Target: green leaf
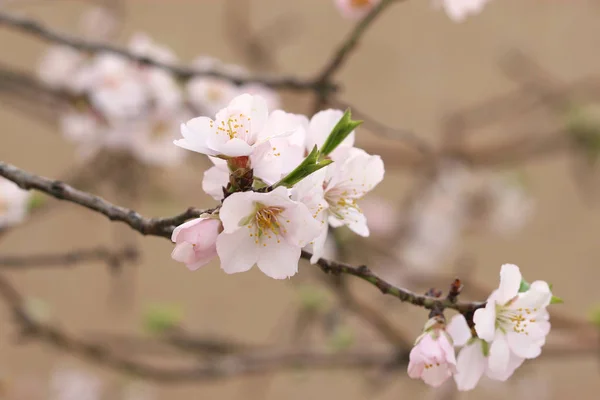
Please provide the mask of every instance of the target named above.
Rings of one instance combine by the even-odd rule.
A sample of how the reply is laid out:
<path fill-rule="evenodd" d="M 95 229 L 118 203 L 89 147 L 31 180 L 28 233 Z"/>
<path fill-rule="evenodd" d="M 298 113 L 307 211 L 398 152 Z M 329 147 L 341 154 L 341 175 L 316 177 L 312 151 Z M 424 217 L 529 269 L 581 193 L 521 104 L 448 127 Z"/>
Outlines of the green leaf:
<path fill-rule="evenodd" d="M 565 301 L 561 298 L 553 295 L 551 299 L 550 304 L 563 304 L 564 302 Z"/>
<path fill-rule="evenodd" d="M 321 154 L 315 145 L 310 154 L 303 160 L 301 164 L 297 167 L 285 177 L 271 187 L 274 188 L 282 186 L 290 188 L 308 176 L 333 162 L 332 160 L 325 159 L 321 159 Z"/>
<path fill-rule="evenodd" d="M 485 357 L 487 357 L 489 354 L 490 347 L 488 343 L 484 340 L 480 340 L 481 345 L 482 347 L 482 351 Z"/>
<path fill-rule="evenodd" d="M 530 284 L 526 281 L 523 279 L 522 278 L 521 283 L 519 289 L 519 293 L 522 293 L 528 291 L 530 287 Z"/>
<path fill-rule="evenodd" d="M 172 305 L 154 305 L 144 314 L 144 327 L 147 332 L 154 334 L 159 334 L 176 327 L 180 324 L 183 318 L 183 313 L 179 307 Z"/>
<path fill-rule="evenodd" d="M 360 125 L 364 122 L 362 121 L 355 121 L 351 119 L 351 113 L 350 109 L 347 109 L 342 117 L 334 127 L 321 148 L 321 154 L 323 158 L 328 155 L 335 150 L 339 144 L 341 144 L 349 135 L 353 131 Z"/>

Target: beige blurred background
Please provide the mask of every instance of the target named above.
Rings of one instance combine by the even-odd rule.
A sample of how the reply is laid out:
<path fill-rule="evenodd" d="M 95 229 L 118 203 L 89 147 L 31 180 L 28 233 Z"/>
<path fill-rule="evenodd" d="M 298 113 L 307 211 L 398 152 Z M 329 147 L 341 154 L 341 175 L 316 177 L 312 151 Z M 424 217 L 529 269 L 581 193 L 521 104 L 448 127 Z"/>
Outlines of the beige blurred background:
<path fill-rule="evenodd" d="M 411 0 L 391 7 L 366 34 L 355 54 L 337 76 L 345 88 L 340 98 L 387 125 L 410 129 L 434 143 L 443 132 L 442 118 L 454 112 L 516 89 L 517 85 L 500 71 L 497 61 L 510 49 L 518 48 L 566 84 L 596 73 L 600 67 L 600 24 L 600 3 L 590 0 L 492 0 L 482 13 L 458 25 L 426 1 Z M 171 244 L 165 239 L 137 237 L 144 260 L 136 271 L 133 285 L 119 283 L 100 265 L 7 274 L 21 292 L 47 302 L 53 315 L 68 332 L 84 336 L 90 332 L 139 332 L 142 315 L 149 304 L 160 302 L 181 304 L 185 312 L 185 326 L 189 331 L 241 337 L 253 342 L 286 343 L 290 318 L 298 300 L 292 284 L 269 279 L 256 270 L 232 276 L 224 275 L 216 263 L 194 273 L 170 260 Z M 495 286 L 500 265 L 509 262 L 519 264 L 527 276 L 553 282 L 555 291 L 567 301 L 560 309 L 585 319 L 591 306 L 599 302 L 600 214 L 597 205 L 584 203 L 572 178 L 568 156 L 555 155 L 527 163 L 524 167 L 538 206 L 532 222 L 512 238 L 468 237 L 461 250 L 476 260 L 475 279 Z M 328 398 L 361 399 L 436 398 L 436 393 L 399 371 L 377 389 L 365 383 L 364 373 L 343 371 L 287 372 L 267 378 L 246 378 L 155 387 L 160 399 L 281 399 Z M 120 43 L 136 31 L 146 31 L 158 42 L 170 47 L 186 62 L 201 54 L 214 56 L 231 63 L 245 63 L 243 58 L 223 36 L 228 19 L 222 0 L 130 0 L 125 2 L 126 20 Z M 298 30 L 276 54 L 277 73 L 309 77 L 317 72 L 354 25 L 340 16 L 330 0 L 252 0 L 251 21 L 257 29 L 281 15 L 289 15 Z M 544 355 L 524 374 L 516 374 L 508 385 L 486 383 L 460 399 L 551 398 L 597 399 L 600 388 L 597 357 L 544 360 Z M 0 253 L 21 254 L 57 251 L 114 243 L 115 228 L 103 218 L 78 207 L 66 204 L 13 232 L 0 242 Z M 74 148 L 62 138 L 56 128 L 17 113 L 0 102 L 0 159 L 49 177 L 61 177 L 74 165 Z M 12 376 L 26 376 L 43 383 L 57 365 L 75 366 L 102 375 L 108 383 L 117 381 L 116 375 L 37 343 L 18 345 L 7 308 L 0 307 L 0 369 Z M 139 209 L 144 215 L 170 215 L 191 205 L 210 206 L 210 198 L 201 191 L 201 163 L 192 161 L 189 167 L 166 173 L 160 178 L 170 182 L 174 195 L 170 201 L 147 198 Z M 5 64 L 33 72 L 46 44 L 0 27 L 0 60 Z M 39 0 L 9 10 L 22 10 L 63 31 L 73 31 L 85 2 Z M 400 203 L 412 179 L 412 171 L 388 168 L 386 179 L 375 192 Z M 389 309 L 389 316 L 411 336 L 416 337 L 427 315 L 403 306 Z M 285 106 L 289 111 L 308 112 L 310 96 L 284 93 Z M 357 137 L 360 145 L 399 148 L 398 142 L 377 138 L 366 130 Z M 366 284 L 353 282 L 361 297 L 377 299 L 378 292 Z M 368 348 L 373 334 L 358 334 L 359 347 Z M 306 279 L 313 267 L 302 261 L 298 280 Z M 132 302 L 119 305 L 123 286 Z"/>

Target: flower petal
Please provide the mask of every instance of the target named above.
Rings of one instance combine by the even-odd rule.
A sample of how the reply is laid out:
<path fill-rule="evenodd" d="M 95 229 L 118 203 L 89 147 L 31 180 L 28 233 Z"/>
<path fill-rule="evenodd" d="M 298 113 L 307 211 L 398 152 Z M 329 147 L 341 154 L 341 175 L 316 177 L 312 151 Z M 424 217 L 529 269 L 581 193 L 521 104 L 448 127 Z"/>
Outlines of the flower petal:
<path fill-rule="evenodd" d="M 525 333 L 509 331 L 506 336 L 511 351 L 516 355 L 522 358 L 530 359 L 538 357 L 541 353 L 541 348 L 536 342 L 539 338 L 534 338 L 527 335 Z"/>
<path fill-rule="evenodd" d="M 517 356 L 511 353 L 509 359 L 508 365 L 504 371 L 494 371 L 487 368 L 486 375 L 491 379 L 501 381 L 505 381 L 512 376 L 514 372 L 517 368 L 521 366 L 524 361 L 524 359 Z"/>
<path fill-rule="evenodd" d="M 216 246 L 218 255 L 221 261 L 221 267 L 226 273 L 230 274 L 248 271 L 258 261 L 259 247 L 255 242 L 253 238 L 249 237 L 249 233 L 245 230 L 240 229 L 231 233 L 221 233 L 217 239 Z"/>
<path fill-rule="evenodd" d="M 241 227 L 240 223 L 252 216 L 256 214 L 255 201 L 261 195 L 250 192 L 240 192 L 238 193 L 234 193 L 225 199 L 219 213 L 220 218 L 223 224 L 224 232 L 229 233 L 235 232 L 237 230 Z M 246 231 L 245 235 L 249 235 Z"/>
<path fill-rule="evenodd" d="M 438 364 L 434 363 L 430 368 L 427 368 L 422 372 L 421 377 L 425 383 L 433 387 L 438 387 L 442 385 L 452 374 L 447 364 L 442 363 Z"/>
<path fill-rule="evenodd" d="M 453 317 L 448 325 L 447 324 L 446 330 L 453 340 L 455 346 L 464 346 L 468 340 L 470 340 L 472 336 L 471 331 L 464 316 L 462 314 L 458 314 Z"/>
<path fill-rule="evenodd" d="M 502 373 L 507 370 L 509 365 L 510 355 L 510 349 L 506 337 L 502 334 L 498 334 L 492 343 L 490 347 L 490 351 L 488 359 L 489 361 L 489 369 L 496 373 Z"/>
<path fill-rule="evenodd" d="M 283 279 L 288 278 L 296 274 L 298 270 L 298 264 L 302 248 L 288 244 L 284 240 L 277 243 L 276 238 L 268 239 L 263 237 L 263 244 L 267 245 L 261 249 L 257 265 L 264 274 L 274 279 Z"/>
<path fill-rule="evenodd" d="M 501 266 L 500 279 L 500 285 L 496 294 L 496 301 L 500 304 L 505 304 L 516 296 L 517 297 L 522 278 L 519 267 L 513 264 L 505 264 Z"/>
<path fill-rule="evenodd" d="M 202 187 L 203 191 L 218 201 L 222 200 L 224 196 L 223 187 L 227 186 L 229 179 L 229 173 L 221 168 L 214 166 L 205 171 L 202 183 Z"/>
<path fill-rule="evenodd" d="M 489 342 L 493 340 L 495 336 L 496 312 L 495 308 L 496 306 L 495 302 L 489 300 L 485 308 L 479 309 L 475 311 L 473 319 L 475 325 L 475 329 L 477 334 L 480 338 Z"/>
<path fill-rule="evenodd" d="M 457 359 L 457 372 L 454 376 L 454 379 L 457 385 L 458 391 L 465 391 L 472 390 L 476 386 L 487 367 L 487 360 L 483 353 L 480 340 L 475 340 L 472 344 L 465 346 L 459 353 Z"/>

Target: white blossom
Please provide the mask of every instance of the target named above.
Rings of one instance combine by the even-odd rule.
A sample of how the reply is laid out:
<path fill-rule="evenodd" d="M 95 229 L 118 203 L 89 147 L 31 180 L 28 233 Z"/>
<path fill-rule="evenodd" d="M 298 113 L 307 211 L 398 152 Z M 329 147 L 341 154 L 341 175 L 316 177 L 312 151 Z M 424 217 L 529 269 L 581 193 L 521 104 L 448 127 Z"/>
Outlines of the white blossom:
<path fill-rule="evenodd" d="M 23 221 L 27 213 L 28 209 L 29 192 L 21 189 L 14 183 L 4 178 L 0 177 L 0 230 L 17 224 Z"/>

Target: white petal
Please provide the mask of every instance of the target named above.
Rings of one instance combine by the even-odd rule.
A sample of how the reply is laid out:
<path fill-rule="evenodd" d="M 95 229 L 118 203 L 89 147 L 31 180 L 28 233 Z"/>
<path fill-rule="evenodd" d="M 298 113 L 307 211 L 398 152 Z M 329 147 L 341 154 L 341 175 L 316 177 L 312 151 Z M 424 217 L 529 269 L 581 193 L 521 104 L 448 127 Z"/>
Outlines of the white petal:
<path fill-rule="evenodd" d="M 301 248 L 305 246 L 319 236 L 322 231 L 322 224 L 315 218 L 304 204 L 300 203 L 296 203 L 297 206 L 288 208 L 282 212 L 280 222 L 286 231 L 285 237 L 287 242 L 291 245 Z"/>
<path fill-rule="evenodd" d="M 307 149 L 310 151 L 316 144 L 319 148 L 323 145 L 335 126 L 343 116 L 344 112 L 340 110 L 328 109 L 319 112 L 313 116 L 309 124 L 307 142 Z M 353 146 L 354 144 L 355 133 L 353 131 L 339 146 Z"/>
<path fill-rule="evenodd" d="M 475 311 L 473 319 L 475 325 L 475 329 L 478 336 L 482 339 L 488 341 L 492 341 L 495 336 L 496 313 L 495 308 L 496 306 L 494 302 L 489 300 L 485 308 L 479 309 Z"/>
<path fill-rule="evenodd" d="M 497 373 L 502 373 L 507 370 L 509 366 L 510 354 L 510 349 L 506 337 L 502 334 L 498 334 L 495 339 L 492 343 L 490 347 L 489 358 L 489 368 L 492 372 Z"/>
<path fill-rule="evenodd" d="M 213 146 L 222 154 L 230 157 L 234 157 L 247 156 L 252 154 L 253 150 L 252 146 L 245 141 L 238 138 L 234 138 L 223 143 L 218 145 L 210 144 Z"/>
<path fill-rule="evenodd" d="M 521 366 L 524 361 L 524 359 L 517 356 L 511 353 L 507 367 L 504 371 L 493 371 L 488 368 L 486 372 L 486 375 L 493 380 L 504 381 L 511 377 L 516 369 Z"/>
<path fill-rule="evenodd" d="M 298 264 L 301 252 L 300 247 L 294 246 L 289 244 L 285 241 L 281 241 L 277 243 L 276 238 L 269 240 L 265 238 L 263 242 L 267 245 L 261 248 L 257 265 L 263 273 L 274 279 L 284 279 L 292 276 L 296 274 L 298 270 Z"/>
<path fill-rule="evenodd" d="M 218 201 L 222 200 L 224 196 L 223 191 L 223 187 L 226 187 L 229 181 L 229 176 L 228 172 L 220 168 L 215 166 L 210 168 L 204 172 L 204 177 L 202 183 L 202 188 L 207 194 L 211 196 Z"/>
<path fill-rule="evenodd" d="M 225 199 L 219 213 L 220 218 L 223 224 L 224 232 L 229 233 L 235 232 L 237 230 L 241 227 L 240 223 L 245 221 L 248 217 L 255 215 L 256 212 L 255 203 L 256 198 L 261 195 L 250 192 L 241 192 L 239 193 L 234 193 Z"/>
<path fill-rule="evenodd" d="M 325 250 L 325 245 L 327 240 L 328 234 L 328 224 L 324 223 L 322 227 L 321 233 L 313 240 L 312 245 L 312 256 L 309 263 L 313 264 L 317 263 L 320 258 L 322 258 Z"/>
<path fill-rule="evenodd" d="M 496 294 L 496 301 L 500 304 L 504 304 L 513 298 L 518 295 L 519 288 L 521 283 L 522 277 L 518 266 L 511 264 L 505 264 L 501 266 L 500 279 L 500 285 Z"/>
<path fill-rule="evenodd" d="M 281 110 L 274 110 L 269 116 L 263 129 L 258 133 L 257 142 L 260 143 L 276 138 L 283 137 L 290 137 L 293 135 L 295 141 L 299 141 L 304 138 L 305 134 L 302 124 L 302 120 L 298 115 L 285 112 Z"/>
<path fill-rule="evenodd" d="M 483 353 L 480 340 L 476 340 L 471 344 L 463 348 L 459 353 L 457 359 L 457 372 L 454 376 L 454 379 L 457 385 L 458 391 L 465 391 L 472 390 L 476 386 L 487 367 L 487 360 Z"/>
<path fill-rule="evenodd" d="M 259 246 L 255 243 L 254 238 L 250 237 L 248 231 L 240 229 L 232 233 L 222 233 L 218 236 L 216 244 L 217 252 L 221 262 L 221 267 L 226 273 L 230 274 L 248 271 L 258 260 L 258 256 Z"/>
<path fill-rule="evenodd" d="M 453 340 L 455 346 L 464 346 L 468 340 L 470 340 L 472 336 L 471 331 L 464 316 L 462 314 L 458 314 L 453 317 L 448 325 L 447 324 L 446 330 Z"/>
<path fill-rule="evenodd" d="M 520 333 L 509 331 L 506 336 L 511 351 L 518 356 L 522 358 L 530 359 L 538 357 L 541 353 L 541 347 L 535 342 L 540 337 L 534 338 L 530 337 L 524 333 Z"/>

